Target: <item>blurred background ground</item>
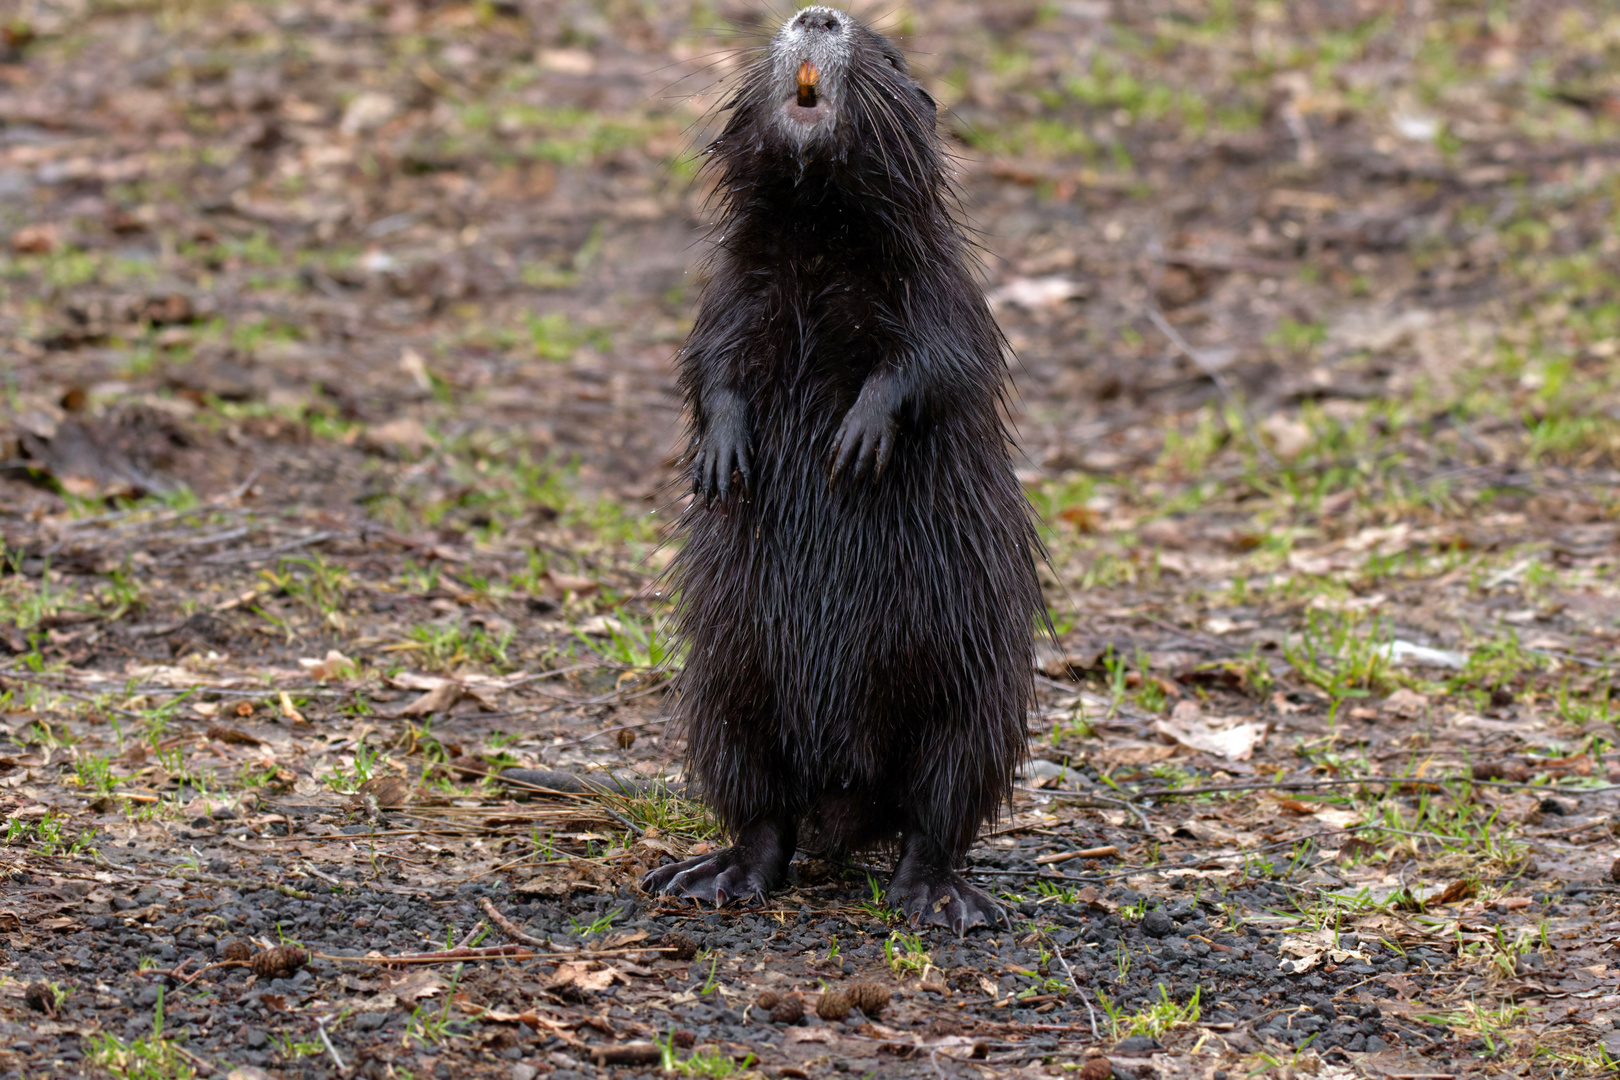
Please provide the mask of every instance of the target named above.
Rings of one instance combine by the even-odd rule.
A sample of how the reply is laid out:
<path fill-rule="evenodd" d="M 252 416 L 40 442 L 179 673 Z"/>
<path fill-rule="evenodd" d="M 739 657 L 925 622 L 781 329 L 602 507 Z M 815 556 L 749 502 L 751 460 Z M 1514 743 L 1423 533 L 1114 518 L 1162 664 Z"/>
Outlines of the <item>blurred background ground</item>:
<path fill-rule="evenodd" d="M 968 948 L 954 963 L 895 964 L 893 955 L 944 955 L 844 899 L 850 974 L 883 973 L 918 1011 L 912 1055 L 883 1058 L 883 1069 L 1060 1070 L 1083 1062 L 1022 1044 L 1053 1022 L 1096 1047 L 1133 1032 L 1140 1067 L 1210 1076 L 1210 1069 L 1593 1076 L 1616 1053 L 1612 676 L 1620 632 L 1620 17 L 1600 4 L 1526 3 L 935 3 L 861 12 L 898 38 L 940 105 L 986 285 L 1016 356 L 1010 419 L 1051 555 L 1047 594 L 1062 643 L 1043 662 L 1043 707 L 1032 723 L 1038 758 L 1011 819 L 976 853 L 1027 920 L 1014 939 Z M 548 878 L 556 863 L 642 865 L 702 840 L 689 807 L 574 820 L 510 810 L 396 832 L 394 875 L 340 873 L 323 837 L 377 821 L 343 800 L 367 777 L 399 776 L 420 809 L 496 807 L 489 768 L 633 766 L 646 776 L 678 773 L 679 743 L 662 740 L 662 525 L 680 512 L 672 354 L 689 326 L 701 275 L 705 182 L 695 167 L 724 79 L 786 12 L 742 4 L 11 2 L 0 18 L 0 804 L 8 818 L 1 997 L 22 1048 L 0 1049 L 0 1071 L 118 1067 L 137 1034 L 144 931 L 110 950 L 123 911 L 175 920 L 161 949 L 213 948 L 180 909 L 296 880 L 351 900 L 362 879 L 420 895 L 473 874 L 534 889 L 534 932 L 595 944 L 629 874 Z M 1321 985 L 1268 990 L 1317 1010 L 1321 1031 L 1273 1021 L 1256 992 L 1212 1021 L 1209 948 L 1160 980 L 1113 962 L 1172 884 L 1197 877 L 1209 934 L 1250 921 L 1276 949 L 1330 926 L 1386 942 L 1379 954 L 1315 964 L 1371 972 L 1312 977 Z M 250 1002 L 248 1019 L 190 1021 L 201 1066 L 335 1070 L 310 1023 Z M 680 1066 L 849 1071 L 869 1060 L 815 1039 L 787 1047 L 714 1014 Z M 516 1055 L 458 1033 L 370 1060 L 416 1076 L 455 1066 L 590 1071 L 591 1053 L 555 1035 Z M 1053 926 L 1106 940 L 1104 964 L 1052 965 Z M 479 836 L 434 875 L 406 867 L 429 835 Z M 749 997 L 756 943 L 703 936 Z M 1421 1017 L 1431 1038 L 1341 1027 L 1372 1009 Z M 1170 796 L 1165 791 L 1283 778 L 1295 789 Z M 596 1012 L 553 987 L 554 1016 Z M 1282 915 L 1249 885 L 1291 889 Z M 929 1008 L 948 1009 L 955 1029 L 922 1026 Z M 25 985 L 64 989 L 59 1011 Z"/>

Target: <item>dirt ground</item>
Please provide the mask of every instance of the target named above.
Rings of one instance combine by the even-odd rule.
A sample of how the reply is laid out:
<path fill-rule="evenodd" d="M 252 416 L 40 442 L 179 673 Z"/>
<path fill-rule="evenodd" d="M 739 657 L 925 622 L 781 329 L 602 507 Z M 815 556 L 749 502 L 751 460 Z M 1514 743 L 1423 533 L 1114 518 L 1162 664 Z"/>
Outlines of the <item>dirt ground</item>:
<path fill-rule="evenodd" d="M 672 362 L 700 287 L 706 188 L 695 159 L 731 71 L 786 13 L 738 3 L 13 0 L 0 8 L 0 978 L 0 1077 L 603 1077 L 657 1071 L 690 1075 L 1147 1078 L 1588 1077 L 1616 1071 L 1620 993 L 1620 688 L 1620 16 L 1597 4 L 1434 0 L 925 2 L 860 12 L 897 37 L 939 102 L 992 302 L 1015 351 L 1011 422 L 1051 559 L 1043 574 L 1060 643 L 1043 654 L 1028 767 L 1011 808 L 969 855 L 971 876 L 1006 902 L 1010 927 L 915 934 L 883 907 L 884 855 L 851 866 L 800 855 L 791 887 L 759 909 L 703 911 L 638 892 L 641 871 L 724 839 L 682 789 L 658 576 L 684 496 Z"/>

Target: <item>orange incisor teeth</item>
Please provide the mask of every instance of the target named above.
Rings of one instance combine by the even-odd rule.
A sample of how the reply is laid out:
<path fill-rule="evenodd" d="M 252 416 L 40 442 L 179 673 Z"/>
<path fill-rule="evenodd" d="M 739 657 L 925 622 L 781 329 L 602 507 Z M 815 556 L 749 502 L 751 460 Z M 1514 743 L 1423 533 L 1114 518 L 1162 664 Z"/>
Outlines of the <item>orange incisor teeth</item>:
<path fill-rule="evenodd" d="M 806 59 L 801 62 L 797 75 L 798 85 L 798 104 L 803 107 L 814 107 L 817 103 L 817 96 L 815 87 L 819 80 L 819 71 L 816 66 Z"/>

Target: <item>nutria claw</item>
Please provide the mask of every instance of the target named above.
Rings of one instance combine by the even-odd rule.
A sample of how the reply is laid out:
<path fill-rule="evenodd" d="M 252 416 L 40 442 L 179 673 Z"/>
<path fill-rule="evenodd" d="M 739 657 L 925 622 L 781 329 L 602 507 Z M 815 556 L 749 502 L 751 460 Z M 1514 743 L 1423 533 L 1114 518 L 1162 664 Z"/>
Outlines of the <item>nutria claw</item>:
<path fill-rule="evenodd" d="M 918 871 L 901 865 L 888 889 L 888 899 L 906 918 L 913 929 L 929 926 L 945 927 L 962 937 L 969 928 L 980 925 L 1012 927 L 1004 909 L 987 894 L 969 884 L 959 875 L 949 870 L 935 869 Z"/>
<path fill-rule="evenodd" d="M 752 485 L 751 445 L 744 416 L 745 406 L 739 401 L 727 400 L 710 419 L 707 428 L 700 438 L 693 464 L 694 491 L 706 498 L 724 500 L 730 493 L 734 472 L 740 479 L 744 490 Z"/>
<path fill-rule="evenodd" d="M 847 470 L 852 481 L 859 481 L 870 471 L 872 480 L 876 481 L 882 474 L 892 452 L 897 424 L 888 408 L 863 396 L 847 411 L 836 436 L 838 451 L 830 474 L 834 485 Z"/>
<path fill-rule="evenodd" d="M 796 830 L 792 824 L 782 824 L 767 819 L 756 822 L 740 831 L 733 845 L 717 852 L 707 853 L 655 869 L 642 878 L 641 888 L 651 893 L 686 896 L 722 907 L 738 901 L 759 902 L 784 879 L 796 845 Z"/>
<path fill-rule="evenodd" d="M 699 448 L 694 461 L 693 474 L 695 490 L 706 498 L 724 500 L 731 493 L 734 472 L 740 479 L 742 488 L 746 489 L 751 482 L 751 462 L 746 438 L 731 439 L 717 432 L 705 440 L 708 444 Z"/>
<path fill-rule="evenodd" d="M 720 852 L 699 856 L 653 870 L 644 877 L 641 884 L 644 890 L 651 893 L 684 896 L 723 907 L 737 901 L 762 902 L 769 887 L 760 874 L 732 858 L 732 848 Z"/>

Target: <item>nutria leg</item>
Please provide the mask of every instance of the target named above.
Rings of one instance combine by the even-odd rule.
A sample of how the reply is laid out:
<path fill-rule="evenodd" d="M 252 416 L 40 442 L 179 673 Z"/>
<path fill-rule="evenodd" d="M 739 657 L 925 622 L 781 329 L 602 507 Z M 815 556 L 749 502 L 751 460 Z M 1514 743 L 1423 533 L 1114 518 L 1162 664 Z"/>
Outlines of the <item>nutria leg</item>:
<path fill-rule="evenodd" d="M 888 900 L 906 916 L 913 928 L 928 925 L 946 927 L 961 936 L 971 926 L 1004 924 L 1011 928 L 1011 923 L 1003 909 L 986 893 L 969 884 L 951 869 L 948 853 L 936 841 L 916 831 L 908 831 L 903 838 L 901 856 L 887 893 Z"/>
<path fill-rule="evenodd" d="M 640 886 L 648 892 L 687 896 L 713 903 L 719 907 L 738 900 L 762 900 L 783 881 L 796 847 L 796 823 L 763 818 L 742 829 L 733 845 L 722 850 L 658 868 L 645 876 Z"/>

